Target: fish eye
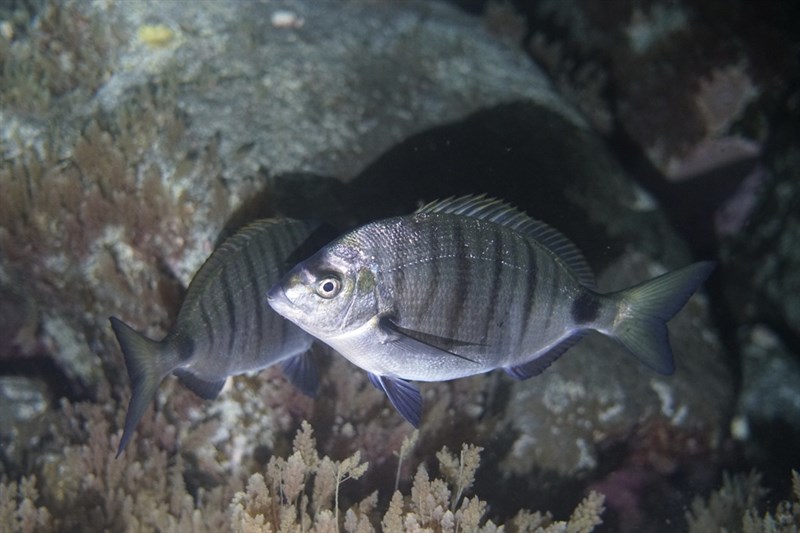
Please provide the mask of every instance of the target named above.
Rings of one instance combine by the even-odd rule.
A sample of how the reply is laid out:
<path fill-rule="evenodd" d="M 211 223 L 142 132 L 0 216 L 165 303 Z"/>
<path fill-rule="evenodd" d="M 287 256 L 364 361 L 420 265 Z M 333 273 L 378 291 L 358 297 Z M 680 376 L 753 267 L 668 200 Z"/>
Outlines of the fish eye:
<path fill-rule="evenodd" d="M 338 294 L 341 289 L 341 282 L 336 276 L 327 276 L 318 281 L 316 287 L 316 292 L 320 297 L 328 299 L 332 298 Z"/>

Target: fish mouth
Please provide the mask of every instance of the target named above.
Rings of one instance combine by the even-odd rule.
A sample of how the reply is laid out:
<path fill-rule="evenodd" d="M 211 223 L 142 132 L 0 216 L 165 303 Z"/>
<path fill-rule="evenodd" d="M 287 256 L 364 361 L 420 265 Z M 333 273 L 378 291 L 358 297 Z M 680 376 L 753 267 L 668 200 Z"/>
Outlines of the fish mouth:
<path fill-rule="evenodd" d="M 280 314 L 284 313 L 293 307 L 293 304 L 286 294 L 282 285 L 279 283 L 272 287 L 267 293 L 267 302 L 274 310 Z"/>

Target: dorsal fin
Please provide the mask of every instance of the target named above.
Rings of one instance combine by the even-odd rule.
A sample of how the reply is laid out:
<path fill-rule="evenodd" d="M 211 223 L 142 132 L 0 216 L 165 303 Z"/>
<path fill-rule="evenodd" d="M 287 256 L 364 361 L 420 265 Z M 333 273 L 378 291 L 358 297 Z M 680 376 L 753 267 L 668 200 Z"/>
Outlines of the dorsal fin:
<path fill-rule="evenodd" d="M 229 257 L 240 250 L 256 235 L 268 227 L 277 224 L 279 219 L 262 219 L 249 224 L 225 240 L 212 253 L 198 270 L 192 280 L 183 305 L 184 309 L 191 307 L 194 300 L 200 296 L 209 282 L 213 281 L 218 270 L 225 265 Z"/>
<path fill-rule="evenodd" d="M 500 224 L 520 233 L 536 241 L 564 263 L 576 276 L 583 285 L 593 289 L 595 285 L 594 276 L 580 250 L 560 232 L 543 222 L 532 219 L 527 215 L 501 200 L 487 197 L 483 194 L 454 197 L 429 203 L 418 209 L 416 213 L 445 213 L 471 217 Z"/>
<path fill-rule="evenodd" d="M 282 238 L 279 234 L 282 228 L 286 229 L 290 224 L 310 224 L 287 218 L 277 218 L 275 219 L 261 219 L 250 223 L 225 240 L 211 254 L 193 277 L 181 309 L 189 309 L 193 307 L 204 293 L 209 283 L 213 283 L 217 276 L 217 272 L 228 264 L 230 258 L 240 252 L 254 238 L 264 238 L 277 239 Z"/>

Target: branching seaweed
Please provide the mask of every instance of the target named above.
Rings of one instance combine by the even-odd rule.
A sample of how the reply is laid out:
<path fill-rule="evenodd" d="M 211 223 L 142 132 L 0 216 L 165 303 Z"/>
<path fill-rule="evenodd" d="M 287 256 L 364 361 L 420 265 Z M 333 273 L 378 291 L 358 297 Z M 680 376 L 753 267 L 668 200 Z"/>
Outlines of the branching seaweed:
<path fill-rule="evenodd" d="M 687 514 L 687 520 L 690 533 L 705 531 L 722 531 L 752 533 L 784 533 L 797 532 L 800 527 L 800 474 L 796 471 L 792 471 L 793 501 L 782 501 L 776 505 L 774 512 L 763 510 L 763 501 L 767 492 L 761 485 L 761 476 L 757 473 L 733 475 L 724 474 L 722 487 L 710 495 L 707 501 L 700 498 L 696 498 Z"/>
<path fill-rule="evenodd" d="M 229 471 L 221 476 L 200 473 L 191 453 L 182 453 L 175 436 L 183 433 L 151 410 L 144 418 L 136 445 L 129 447 L 119 459 L 113 458 L 120 432 L 109 433 L 109 421 L 119 414 L 94 403 L 66 404 L 57 440 L 63 448 L 63 455 L 43 458 L 34 474 L 17 482 L 0 482 L 0 520 L 18 531 L 100 530 L 277 532 L 371 533 L 378 530 L 394 533 L 429 531 L 436 533 L 564 531 L 587 532 L 600 522 L 604 499 L 593 492 L 578 506 L 568 522 L 555 522 L 549 514 L 521 512 L 503 527 L 486 518 L 487 503 L 470 493 L 471 480 L 479 463 L 479 449 L 468 445 L 458 460 L 444 449 L 440 454 L 449 465 L 464 462 L 451 480 L 431 479 L 424 465 L 419 465 L 408 497 L 396 490 L 385 508 L 381 509 L 378 491 L 343 505 L 338 492 L 343 483 L 360 479 L 368 469 L 358 451 L 340 461 L 319 455 L 311 424 L 302 422 L 287 457 L 274 456 L 257 472 Z M 464 498 L 453 499 L 452 495 L 462 493 Z M 206 479 L 199 485 L 193 479 Z M 377 490 L 392 490 L 390 485 Z"/>

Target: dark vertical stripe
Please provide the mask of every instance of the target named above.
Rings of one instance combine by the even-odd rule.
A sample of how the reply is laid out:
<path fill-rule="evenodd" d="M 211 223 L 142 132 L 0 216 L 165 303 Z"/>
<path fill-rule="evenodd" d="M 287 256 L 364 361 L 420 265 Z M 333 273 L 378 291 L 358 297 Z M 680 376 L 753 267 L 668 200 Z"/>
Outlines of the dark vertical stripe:
<path fill-rule="evenodd" d="M 262 239 L 260 244 L 259 255 L 263 269 L 269 273 L 269 277 L 281 276 L 293 266 L 288 264 L 287 259 L 290 253 L 288 244 L 284 242 L 286 235 L 285 226 L 282 225 L 273 227 L 268 239 Z M 272 280 L 277 282 L 277 279 Z"/>
<path fill-rule="evenodd" d="M 394 319 L 400 323 L 414 330 L 426 317 L 414 306 L 421 303 L 410 300 L 412 294 L 409 290 L 409 283 L 415 279 L 425 279 L 419 270 L 422 265 L 415 265 L 409 277 L 410 247 L 404 241 L 411 236 L 416 236 L 421 239 L 422 230 L 427 226 L 415 220 L 407 227 L 397 228 L 392 225 L 386 225 L 372 240 L 367 232 L 359 236 L 359 240 L 363 238 L 365 243 L 380 250 L 382 246 L 388 246 L 389 253 L 379 261 L 388 260 L 386 267 L 391 273 L 388 278 L 390 287 L 385 297 L 392 299 L 389 305 L 394 313 Z M 414 248 L 417 257 L 421 255 L 420 251 L 427 249 L 423 246 Z"/>
<path fill-rule="evenodd" d="M 537 294 L 539 271 L 535 246 L 528 242 L 523 242 L 527 256 L 527 274 L 523 284 L 524 286 L 524 294 L 522 315 L 522 326 L 519 333 L 518 342 L 522 342 L 530 324 L 531 316 Z"/>
<path fill-rule="evenodd" d="M 227 333 L 228 337 L 228 355 L 232 354 L 234 350 L 234 344 L 236 336 L 237 327 L 236 320 L 236 311 L 234 299 L 234 295 L 231 282 L 229 278 L 229 270 L 227 268 L 220 273 L 222 280 L 222 296 L 225 306 L 227 315 L 228 329 Z"/>
<path fill-rule="evenodd" d="M 491 263 L 491 268 L 488 310 L 489 314 L 484 326 L 484 332 L 482 338 L 482 343 L 487 344 L 491 339 L 488 338 L 490 329 L 494 329 L 500 298 L 502 276 L 504 269 L 503 261 L 504 257 L 503 234 L 499 226 L 494 225 L 492 235 L 492 243 L 494 247 L 494 251 Z"/>
<path fill-rule="evenodd" d="M 205 305 L 204 301 L 201 300 L 199 304 L 200 312 L 201 316 L 205 329 L 206 338 L 208 339 L 208 345 L 213 353 L 215 349 L 215 336 L 214 331 L 213 322 L 209 313 Z"/>
<path fill-rule="evenodd" d="M 459 338 L 459 332 L 465 309 L 468 304 L 467 299 L 469 297 L 470 281 L 470 263 L 465 246 L 466 242 L 464 236 L 462 224 L 456 222 L 453 226 L 453 241 L 455 245 L 455 251 L 456 273 L 452 295 L 447 306 L 447 337 L 451 339 L 455 339 Z"/>
<path fill-rule="evenodd" d="M 432 259 L 429 263 L 429 290 L 426 291 L 425 297 L 420 306 L 420 316 L 426 320 L 430 318 L 434 302 L 439 291 L 439 285 L 441 278 L 440 264 L 441 260 L 441 244 L 434 224 L 428 223 L 425 227 L 424 241 L 423 246 L 429 246 L 432 254 Z"/>
<path fill-rule="evenodd" d="M 282 232 L 282 227 L 273 226 L 268 238 L 258 239 L 257 254 L 255 263 L 260 274 L 261 279 L 268 280 L 272 283 L 276 283 L 288 266 L 281 263 L 288 254 L 280 254 L 280 240 Z M 262 314 L 262 323 L 265 329 L 260 332 L 260 343 L 259 354 L 264 357 L 268 351 L 273 351 L 276 347 L 278 351 L 282 346 L 283 337 L 279 336 L 282 319 L 270 309 L 265 309 L 264 306 L 269 306 L 266 302 L 266 294 L 270 287 L 258 286 L 257 307 Z"/>
<path fill-rule="evenodd" d="M 310 236 L 304 225 L 297 223 L 291 223 L 282 227 L 280 233 L 280 238 L 275 244 L 275 254 L 272 258 L 278 273 L 282 276 L 294 267 L 295 263 L 305 259 L 315 251 L 310 249 L 310 243 L 306 241 Z"/>
<path fill-rule="evenodd" d="M 242 252 L 247 271 L 248 281 L 248 285 L 252 285 L 252 289 L 244 292 L 251 300 L 255 308 L 255 331 L 251 332 L 256 336 L 251 342 L 255 346 L 261 345 L 264 341 L 264 334 L 263 330 L 264 324 L 264 316 L 263 305 L 266 305 L 266 294 L 267 288 L 261 286 L 259 274 L 255 259 L 252 255 L 259 239 L 255 239 L 251 246 L 244 249 Z"/>
<path fill-rule="evenodd" d="M 559 266 L 555 261 L 550 261 L 549 264 L 552 274 L 548 277 L 553 280 L 549 288 L 546 301 L 545 318 L 544 326 L 541 333 L 545 333 L 549 331 L 554 315 L 555 306 L 559 297 L 558 292 L 558 288 L 563 285 L 562 269 Z"/>
<path fill-rule="evenodd" d="M 271 346 L 275 347 L 279 347 L 282 352 L 293 333 L 296 333 L 296 326 L 288 320 L 274 313 L 274 317 L 278 322 L 275 323 L 274 336 Z"/>

